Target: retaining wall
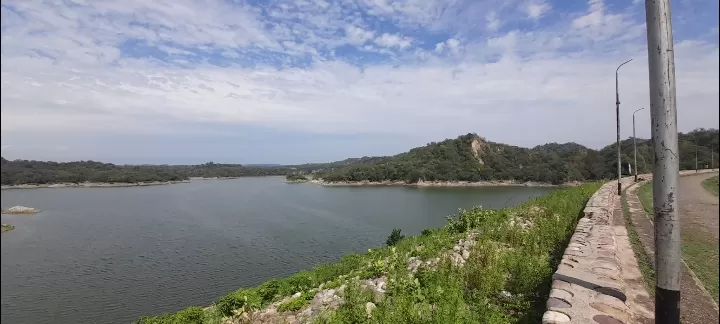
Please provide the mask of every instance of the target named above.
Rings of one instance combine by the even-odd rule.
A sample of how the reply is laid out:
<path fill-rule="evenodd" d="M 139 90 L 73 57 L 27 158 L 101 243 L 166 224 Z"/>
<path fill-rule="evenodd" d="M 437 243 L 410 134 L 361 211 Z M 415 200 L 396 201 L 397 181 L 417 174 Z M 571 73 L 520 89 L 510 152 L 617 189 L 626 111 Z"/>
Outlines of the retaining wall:
<path fill-rule="evenodd" d="M 623 280 L 621 263 L 618 258 L 616 238 L 613 226 L 613 212 L 617 203 L 620 198 L 617 194 L 617 181 L 612 181 L 603 185 L 589 200 L 584 210 L 584 217 L 580 219 L 561 260 L 557 270 L 553 275 L 553 283 L 547 303 L 547 310 L 541 319 L 544 324 L 569 323 L 632 324 L 632 312 L 626 303 L 626 286 Z M 718 171 L 717 170 L 681 171 L 680 176 Z M 633 177 L 626 177 L 621 180 L 624 189 L 633 184 Z M 651 179 L 650 175 L 641 175 L 646 179 Z"/>

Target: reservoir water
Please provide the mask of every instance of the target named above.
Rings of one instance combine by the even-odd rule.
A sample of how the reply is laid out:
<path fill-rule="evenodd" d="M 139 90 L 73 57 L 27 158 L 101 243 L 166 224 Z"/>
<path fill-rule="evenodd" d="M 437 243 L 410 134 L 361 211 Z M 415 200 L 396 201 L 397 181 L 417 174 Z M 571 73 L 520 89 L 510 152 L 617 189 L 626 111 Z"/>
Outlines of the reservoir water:
<path fill-rule="evenodd" d="M 1 235 L 2 249 L 2 324 L 74 324 L 131 323 L 140 316 L 176 311 L 192 305 L 207 306 L 220 296 L 238 288 L 256 285 L 271 278 L 285 276 L 324 263 L 336 261 L 345 254 L 382 246 L 393 228 L 401 228 L 405 235 L 419 234 L 423 229 L 441 227 L 445 222 L 445 216 L 456 213 L 458 208 L 469 208 L 475 205 L 497 208 L 518 204 L 532 197 L 549 193 L 550 188 L 518 187 L 452 188 L 378 187 L 324 187 L 311 184 L 286 184 L 281 176 L 230 180 L 203 180 L 164 186 L 124 188 L 83 188 L 2 190 L 2 208 L 20 205 L 41 209 L 41 213 L 34 215 L 2 215 L 2 222 L 14 225 L 15 229 Z"/>

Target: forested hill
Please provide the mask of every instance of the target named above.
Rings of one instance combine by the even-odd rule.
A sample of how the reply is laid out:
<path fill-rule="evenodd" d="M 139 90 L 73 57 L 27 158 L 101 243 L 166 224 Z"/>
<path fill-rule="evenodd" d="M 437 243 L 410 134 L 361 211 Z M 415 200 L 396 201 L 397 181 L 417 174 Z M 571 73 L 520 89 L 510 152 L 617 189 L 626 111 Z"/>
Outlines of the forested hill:
<path fill-rule="evenodd" d="M 325 169 L 316 175 L 327 181 L 397 181 L 416 182 L 420 180 L 427 181 L 462 181 L 507 180 L 540 182 L 557 184 L 562 182 L 606 179 L 616 177 L 617 167 L 616 145 L 614 143 L 598 151 L 575 143 L 558 144 L 554 143 L 537 146 L 533 148 L 525 148 L 487 141 L 475 134 L 467 134 L 457 138 L 429 144 L 395 156 L 378 158 L 376 162 L 353 164 L 331 170 Z M 695 149 L 698 151 L 698 168 L 711 167 L 711 152 L 718 147 L 718 129 L 699 129 L 686 134 L 680 133 L 679 138 L 681 169 L 695 169 Z M 650 140 L 638 139 L 638 165 L 640 172 L 650 172 L 653 161 Z M 633 163 L 633 146 L 632 139 L 621 141 L 621 154 L 624 174 L 628 174 L 628 163 Z M 718 152 L 714 150 L 715 167 L 718 163 Z"/>
<path fill-rule="evenodd" d="M 67 162 L 63 163 L 26 160 L 18 160 L 10 161 L 0 157 L 2 180 L 2 185 L 33 184 L 66 183 L 95 182 L 100 183 L 127 183 L 184 180 L 193 177 L 231 177 L 254 176 L 283 175 L 290 173 L 290 167 L 278 167 L 246 166 L 235 164 L 219 164 L 211 162 L 199 165 L 120 165 L 91 161 Z"/>
<path fill-rule="evenodd" d="M 251 166 L 235 164 L 220 164 L 211 162 L 199 165 L 118 165 L 91 161 L 69 162 L 64 163 L 22 160 L 9 161 L 1 157 L 2 185 L 86 182 L 141 182 L 182 180 L 194 177 L 232 177 L 301 174 L 311 173 L 327 181 L 397 181 L 416 182 L 420 180 L 429 181 L 459 181 L 510 180 L 555 183 L 616 178 L 616 147 L 614 143 L 598 151 L 573 143 L 552 143 L 529 148 L 525 148 L 487 141 L 475 134 L 467 134 L 457 138 L 431 143 L 394 156 L 353 158 L 335 162 L 284 166 Z M 710 167 L 713 161 L 710 153 L 714 151 L 714 167 L 720 162 L 718 157 L 719 133 L 717 129 L 700 129 L 687 133 L 679 133 L 681 169 L 695 169 L 695 151 L 697 151 L 699 169 Z M 638 166 L 641 173 L 650 172 L 653 161 L 650 140 L 638 139 Z M 632 138 L 621 142 L 623 173 L 628 174 L 628 163 L 633 163 L 633 147 Z"/>

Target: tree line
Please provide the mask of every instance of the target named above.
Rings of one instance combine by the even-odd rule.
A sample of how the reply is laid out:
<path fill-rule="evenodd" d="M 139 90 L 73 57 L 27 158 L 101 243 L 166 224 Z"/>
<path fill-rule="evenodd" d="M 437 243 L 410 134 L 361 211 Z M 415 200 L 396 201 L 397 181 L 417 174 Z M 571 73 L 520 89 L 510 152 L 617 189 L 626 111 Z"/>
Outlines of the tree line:
<path fill-rule="evenodd" d="M 94 182 L 99 183 L 126 183 L 171 181 L 186 180 L 192 177 L 202 177 L 206 178 L 221 177 L 264 176 L 284 175 L 289 173 L 289 167 L 277 167 L 247 166 L 232 164 L 221 164 L 210 162 L 198 165 L 118 165 L 93 161 L 63 162 L 54 162 L 27 160 L 16 160 L 10 161 L 4 158 L 0 158 L 2 178 L 2 185 L 35 184 L 68 183 Z"/>
<path fill-rule="evenodd" d="M 421 181 L 469 181 L 512 180 L 524 182 L 538 182 L 558 184 L 566 182 L 608 179 L 617 177 L 617 155 L 615 142 L 597 151 L 576 143 L 552 143 L 529 148 L 525 148 L 487 141 L 472 133 L 437 143 L 431 143 L 391 157 L 379 158 L 377 162 L 354 165 L 319 171 L 317 176 L 331 182 L 342 181 L 350 182 L 363 181 L 403 181 L 411 183 Z M 679 134 L 680 169 L 686 170 L 695 168 L 697 151 L 697 165 L 700 169 L 718 165 L 718 129 L 698 129 L 691 132 Z M 651 172 L 653 160 L 651 140 L 637 139 L 638 169 L 639 173 Z M 626 139 L 620 143 L 623 174 L 630 174 L 631 169 L 627 164 L 633 164 L 633 139 Z"/>
<path fill-rule="evenodd" d="M 617 159 L 615 142 L 597 151 L 576 143 L 553 143 L 527 148 L 488 141 L 471 132 L 457 138 L 431 143 L 394 156 L 353 158 L 329 163 L 319 163 L 285 166 L 248 166 L 236 164 L 221 164 L 210 162 L 198 165 L 118 165 L 93 161 L 65 162 L 52 162 L 25 160 L 10 161 L 1 157 L 2 185 L 94 182 L 119 183 L 184 180 L 193 177 L 226 177 L 296 175 L 311 174 L 326 181 L 403 181 L 411 183 L 422 181 L 475 181 L 504 180 L 527 181 L 559 184 L 563 182 L 608 179 L 617 177 Z M 679 133 L 679 146 L 680 166 L 681 170 L 715 167 L 719 164 L 718 148 L 719 134 L 718 129 L 698 129 L 688 133 Z M 653 159 L 651 140 L 637 139 L 637 166 L 639 173 L 651 172 Z M 623 174 L 631 174 L 627 164 L 633 164 L 633 139 L 626 139 L 620 143 Z"/>

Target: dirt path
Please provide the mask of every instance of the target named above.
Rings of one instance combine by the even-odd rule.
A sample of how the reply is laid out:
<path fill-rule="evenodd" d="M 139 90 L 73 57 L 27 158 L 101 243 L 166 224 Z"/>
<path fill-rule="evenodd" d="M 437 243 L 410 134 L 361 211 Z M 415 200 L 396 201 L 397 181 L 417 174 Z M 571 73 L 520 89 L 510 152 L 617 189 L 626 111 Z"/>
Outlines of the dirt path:
<path fill-rule="evenodd" d="M 681 317 L 682 323 L 697 324 L 714 323 L 718 323 L 719 319 L 718 313 L 712 300 L 694 278 L 687 267 L 683 267 L 681 282 Z M 634 185 L 627 189 L 627 199 L 630 211 L 630 217 L 641 241 L 647 253 L 654 262 L 654 230 L 653 225 L 650 219 L 646 214 L 637 196 L 637 190 L 640 185 Z M 697 184 L 699 190 L 705 191 L 699 184 L 705 178 L 701 178 Z M 692 191 L 686 191 L 684 196 L 688 198 Z M 684 177 L 680 177 L 680 181 L 684 184 Z M 683 204 L 682 195 L 679 202 Z M 685 215 L 681 210 L 681 218 Z M 691 197 L 688 201 L 694 201 Z M 717 222 L 717 215 L 714 220 Z M 700 176 L 691 176 L 694 178 Z"/>
<path fill-rule="evenodd" d="M 704 174 L 692 175 L 684 176 L 679 178 L 679 197 L 680 211 L 682 226 L 682 231 L 689 233 L 705 234 L 717 244 L 720 228 L 719 217 L 718 198 L 709 193 L 702 185 L 702 181 L 718 174 L 716 173 L 706 173 Z"/>

